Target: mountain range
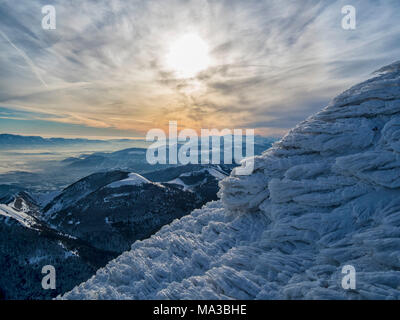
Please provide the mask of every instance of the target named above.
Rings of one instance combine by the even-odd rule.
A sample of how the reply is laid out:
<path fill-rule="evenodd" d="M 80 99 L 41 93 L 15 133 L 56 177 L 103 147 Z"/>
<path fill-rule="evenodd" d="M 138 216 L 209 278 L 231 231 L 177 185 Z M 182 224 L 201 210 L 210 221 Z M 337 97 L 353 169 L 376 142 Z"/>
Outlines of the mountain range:
<path fill-rule="evenodd" d="M 95 140 L 76 138 L 77 139 L 55 138 L 45 138 L 38 136 L 25 136 L 10 134 L 0 134 L 0 146 L 4 147 L 9 146 L 15 147 L 16 146 L 40 146 L 63 145 L 75 144 L 90 143 L 106 143 L 109 141 L 101 140 Z"/>
<path fill-rule="evenodd" d="M 176 167 L 173 171 L 166 169 L 148 174 L 156 183 L 136 173 L 121 171 L 100 172 L 88 176 L 59 191 L 44 197 L 39 197 L 19 188 L 3 186 L 0 200 L 0 259 L 3 271 L 0 281 L 0 296 L 5 299 L 48 299 L 72 289 L 76 285 L 86 280 L 109 261 L 129 249 L 134 242 L 148 238 L 162 227 L 217 198 L 218 182 L 229 174 L 229 168 L 224 170 L 219 166 L 189 166 Z M 41 286 L 41 268 L 45 265 L 53 265 L 57 271 L 57 290 L 44 291 Z"/>
<path fill-rule="evenodd" d="M 102 151 L 81 153 L 77 156 L 64 157 L 59 160 L 46 160 L 36 161 L 32 160 L 31 170 L 14 170 L 0 173 L 0 198 L 1 196 L 1 185 L 6 185 L 30 190 L 40 192 L 51 190 L 55 191 L 65 187 L 93 173 L 119 170 L 138 173 L 142 175 L 156 171 L 179 166 L 176 164 L 149 164 L 146 158 L 146 148 L 130 147 L 115 151 L 108 152 Z M 256 136 L 254 146 L 254 153 L 257 155 L 269 148 L 276 139 L 272 138 Z M 8 149 L 2 156 L 2 147 L 0 143 L 0 155 L 5 159 L 13 158 Z M 221 159 L 223 159 L 224 149 L 223 151 L 224 144 L 222 142 L 221 153 Z M 31 158 L 30 154 L 26 154 L 25 160 Z M 34 149 L 34 145 L 30 145 L 29 149 Z M 231 170 L 237 164 L 230 165 Z M 107 142 L 112 146 L 113 142 Z M 116 146 L 122 145 L 117 143 Z M 22 148 L 28 147 L 23 145 Z M 9 148 L 15 148 L 11 146 Z"/>

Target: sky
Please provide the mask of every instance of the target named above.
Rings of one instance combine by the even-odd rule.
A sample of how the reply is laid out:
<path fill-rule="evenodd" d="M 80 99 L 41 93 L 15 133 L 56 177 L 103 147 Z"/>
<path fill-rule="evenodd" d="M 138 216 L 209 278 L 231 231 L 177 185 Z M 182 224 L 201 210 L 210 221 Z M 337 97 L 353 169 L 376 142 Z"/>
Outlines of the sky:
<path fill-rule="evenodd" d="M 1 0 L 0 6 L 0 133 L 65 137 L 144 137 L 148 130 L 155 128 L 167 129 L 168 121 L 178 121 L 179 128 L 202 129 L 255 129 L 257 134 L 279 136 L 284 134 L 299 122 L 326 106 L 333 97 L 357 82 L 368 79 L 374 71 L 387 64 L 400 60 L 400 4 L 398 0 L 325 1 L 253 0 L 78 0 Z M 345 4 L 356 7 L 356 30 L 342 29 L 342 8 Z M 56 30 L 42 29 L 43 5 L 53 5 L 56 10 Z"/>

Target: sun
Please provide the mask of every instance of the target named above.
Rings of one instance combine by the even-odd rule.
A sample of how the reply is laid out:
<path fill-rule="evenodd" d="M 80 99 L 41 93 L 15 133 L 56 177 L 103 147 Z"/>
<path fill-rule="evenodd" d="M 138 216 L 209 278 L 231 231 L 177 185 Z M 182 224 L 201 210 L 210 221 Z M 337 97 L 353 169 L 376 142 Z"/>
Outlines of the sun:
<path fill-rule="evenodd" d="M 187 78 L 194 77 L 198 73 L 206 69 L 209 65 L 210 61 L 208 44 L 203 39 L 196 34 L 186 34 L 172 43 L 166 57 L 166 67 L 175 73 L 178 77 Z"/>

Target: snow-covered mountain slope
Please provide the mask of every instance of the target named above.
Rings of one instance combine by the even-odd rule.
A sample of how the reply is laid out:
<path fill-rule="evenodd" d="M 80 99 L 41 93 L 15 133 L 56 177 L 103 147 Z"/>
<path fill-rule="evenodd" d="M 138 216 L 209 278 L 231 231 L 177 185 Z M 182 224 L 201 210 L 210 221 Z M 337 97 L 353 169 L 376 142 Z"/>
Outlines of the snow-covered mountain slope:
<path fill-rule="evenodd" d="M 98 271 L 95 276 L 62 297 L 66 299 L 181 299 L 222 299 L 227 298 L 250 299 L 307 299 L 311 298 L 330 299 L 367 299 L 371 298 L 400 299 L 400 62 L 381 69 L 376 77 L 354 87 L 335 98 L 325 109 L 300 124 L 255 161 L 255 170 L 251 176 L 235 176 L 234 172 L 221 183 L 220 199 L 164 227 L 148 240 L 135 242 L 131 249 Z M 341 287 L 343 265 L 353 265 L 356 271 L 356 290 L 346 290 Z"/>
<path fill-rule="evenodd" d="M 140 175 L 135 173 L 130 173 L 126 179 L 120 180 L 107 185 L 106 187 L 109 188 L 119 188 L 123 186 L 140 186 L 144 184 L 148 184 L 152 183 L 152 182 Z"/>
<path fill-rule="evenodd" d="M 7 221 L 11 219 L 17 221 L 22 225 L 28 228 L 40 229 L 41 224 L 38 218 L 40 215 L 39 210 L 40 210 L 34 199 L 27 192 L 21 191 L 10 197 L 8 203 L 0 203 L 0 216 L 8 218 Z"/>
<path fill-rule="evenodd" d="M 227 174 L 222 172 L 219 170 L 212 168 L 204 168 L 194 172 L 184 173 L 173 179 L 167 183 L 180 185 L 185 190 L 195 190 L 196 187 L 204 185 L 208 179 L 212 178 L 212 180 L 218 182 L 226 178 Z"/>
<path fill-rule="evenodd" d="M 35 220 L 31 216 L 27 214 L 23 211 L 19 211 L 15 210 L 12 206 L 4 204 L 0 204 L 0 216 L 5 216 L 3 217 L 11 218 L 17 221 L 21 224 L 26 227 L 31 227 L 35 224 Z"/>
<path fill-rule="evenodd" d="M 128 173 L 121 171 L 113 171 L 102 173 L 102 172 L 93 174 L 82 179 L 78 181 L 66 188 L 57 196 L 50 202 L 46 206 L 43 211 L 44 211 L 45 215 L 50 216 L 56 212 L 63 210 L 73 205 L 81 199 L 93 192 L 113 182 L 128 178 Z"/>
<path fill-rule="evenodd" d="M 191 212 L 193 209 L 201 207 L 204 203 L 202 198 L 191 192 L 182 190 L 176 186 L 153 182 L 138 174 L 117 171 L 115 172 L 98 173 L 89 176 L 72 185 L 59 194 L 46 208 L 46 221 L 54 228 L 63 233 L 71 235 L 87 242 L 97 248 L 113 252 L 115 257 L 127 250 L 135 241 L 147 238 L 156 232 L 164 225 Z"/>
<path fill-rule="evenodd" d="M 211 201 L 218 200 L 217 194 L 219 190 L 219 182 L 227 177 L 235 165 L 200 165 L 190 164 L 181 166 L 152 172 L 143 175 L 153 181 L 161 182 L 167 185 L 172 185 L 176 186 L 184 191 L 188 191 L 196 194 L 201 200 L 202 205 Z"/>
<path fill-rule="evenodd" d="M 0 279 L 0 285 L 1 299 L 48 299 L 53 298 L 59 294 L 71 289 L 76 285 L 86 280 L 100 267 L 104 266 L 112 257 L 109 253 L 97 249 L 82 241 L 60 233 L 48 227 L 36 217 L 38 206 L 30 195 L 24 192 L 19 192 L 9 204 L 0 204 L 0 264 L 2 268 Z M 57 290 L 43 290 L 41 286 L 42 267 L 51 264 L 57 269 Z"/>

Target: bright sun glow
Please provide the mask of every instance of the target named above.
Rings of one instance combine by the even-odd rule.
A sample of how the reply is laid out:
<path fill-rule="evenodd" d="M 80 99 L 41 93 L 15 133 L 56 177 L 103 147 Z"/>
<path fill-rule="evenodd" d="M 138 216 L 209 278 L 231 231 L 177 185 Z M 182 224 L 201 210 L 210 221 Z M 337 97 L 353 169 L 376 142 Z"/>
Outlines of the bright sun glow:
<path fill-rule="evenodd" d="M 210 61 L 207 44 L 197 34 L 188 34 L 172 43 L 166 58 L 166 64 L 167 68 L 175 72 L 177 76 L 187 78 L 193 77 L 199 72 L 206 69 L 209 65 L 209 61 Z"/>

